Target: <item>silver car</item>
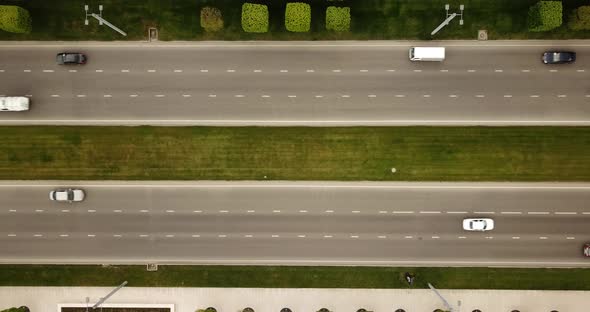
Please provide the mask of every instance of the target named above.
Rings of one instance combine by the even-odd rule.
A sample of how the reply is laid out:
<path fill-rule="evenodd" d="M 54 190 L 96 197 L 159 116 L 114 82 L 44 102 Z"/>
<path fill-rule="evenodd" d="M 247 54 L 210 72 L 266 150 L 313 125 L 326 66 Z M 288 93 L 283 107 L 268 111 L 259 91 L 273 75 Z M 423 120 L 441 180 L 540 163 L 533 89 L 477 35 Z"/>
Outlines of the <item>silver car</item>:
<path fill-rule="evenodd" d="M 469 218 L 463 220 L 463 230 L 470 231 L 489 231 L 494 229 L 494 222 L 492 219 L 486 218 Z"/>
<path fill-rule="evenodd" d="M 79 189 L 73 189 L 69 188 L 67 189 L 59 189 L 49 192 L 49 196 L 52 201 L 69 202 L 79 202 L 84 200 L 85 196 L 85 194 L 83 190 Z"/>

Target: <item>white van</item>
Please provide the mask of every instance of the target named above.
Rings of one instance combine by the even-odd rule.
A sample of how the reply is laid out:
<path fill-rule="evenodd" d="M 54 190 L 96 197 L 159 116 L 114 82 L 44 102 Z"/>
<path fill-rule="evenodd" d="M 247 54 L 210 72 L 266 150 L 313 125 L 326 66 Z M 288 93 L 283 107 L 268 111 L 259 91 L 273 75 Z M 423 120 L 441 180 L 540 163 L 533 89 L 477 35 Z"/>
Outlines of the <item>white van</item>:
<path fill-rule="evenodd" d="M 0 97 L 0 111 L 25 111 L 29 110 L 30 99 L 27 97 Z"/>
<path fill-rule="evenodd" d="M 409 51 L 409 57 L 411 61 L 436 61 L 440 62 L 444 61 L 445 57 L 445 47 L 412 47 Z"/>

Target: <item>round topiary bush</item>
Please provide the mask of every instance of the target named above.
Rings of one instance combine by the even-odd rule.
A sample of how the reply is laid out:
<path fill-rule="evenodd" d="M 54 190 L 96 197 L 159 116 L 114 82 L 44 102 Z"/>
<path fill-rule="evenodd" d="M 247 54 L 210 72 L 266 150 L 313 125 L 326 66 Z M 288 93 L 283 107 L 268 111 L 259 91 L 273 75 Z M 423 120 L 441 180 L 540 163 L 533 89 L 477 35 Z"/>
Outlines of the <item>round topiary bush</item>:
<path fill-rule="evenodd" d="M 339 7 L 331 6 L 326 9 L 326 29 L 339 32 L 349 31 L 350 29 L 351 18 L 350 11 L 350 7 Z"/>
<path fill-rule="evenodd" d="M 8 32 L 17 33 L 30 33 L 32 29 L 32 25 L 31 18 L 27 10 L 17 6 L 7 5 L 0 5 L 0 29 Z"/>
<path fill-rule="evenodd" d="M 311 9 L 310 5 L 306 3 L 295 2 L 293 3 L 288 3 L 286 7 L 285 16 L 285 26 L 288 31 L 295 32 L 307 32 L 310 30 L 311 18 Z"/>
<path fill-rule="evenodd" d="M 221 30 L 224 26 L 224 22 L 222 16 L 221 10 L 217 8 L 213 7 L 202 7 L 200 14 L 200 24 L 203 29 L 208 32 L 215 32 Z"/>
<path fill-rule="evenodd" d="M 254 33 L 264 33 L 268 31 L 269 25 L 269 13 L 267 5 L 248 3 L 244 3 L 242 7 L 242 14 L 241 19 L 242 27 L 245 32 Z"/>

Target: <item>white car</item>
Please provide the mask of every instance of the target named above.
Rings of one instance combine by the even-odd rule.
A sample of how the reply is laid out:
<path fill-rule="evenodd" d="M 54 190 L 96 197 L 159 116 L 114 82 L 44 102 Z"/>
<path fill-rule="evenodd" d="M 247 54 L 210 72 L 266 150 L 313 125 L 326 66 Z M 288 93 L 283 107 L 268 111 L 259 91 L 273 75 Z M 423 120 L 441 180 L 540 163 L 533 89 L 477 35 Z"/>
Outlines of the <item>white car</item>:
<path fill-rule="evenodd" d="M 85 194 L 83 190 L 79 189 L 73 189 L 69 188 L 71 189 L 58 189 L 50 192 L 49 195 L 50 199 L 54 201 L 69 202 L 79 202 L 84 200 Z"/>
<path fill-rule="evenodd" d="M 0 96 L 0 111 L 25 111 L 29 110 L 30 99 L 26 97 L 10 97 Z"/>
<path fill-rule="evenodd" d="M 463 219 L 463 229 L 467 231 L 489 231 L 494 229 L 494 222 L 492 219 L 486 218 L 471 218 L 467 219 Z"/>

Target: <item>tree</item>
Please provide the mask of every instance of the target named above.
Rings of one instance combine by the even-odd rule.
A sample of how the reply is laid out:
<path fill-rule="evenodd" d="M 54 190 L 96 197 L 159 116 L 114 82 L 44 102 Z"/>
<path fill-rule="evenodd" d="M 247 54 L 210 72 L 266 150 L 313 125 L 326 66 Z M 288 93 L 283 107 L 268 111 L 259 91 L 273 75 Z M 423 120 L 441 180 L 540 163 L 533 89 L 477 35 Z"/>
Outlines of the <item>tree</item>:
<path fill-rule="evenodd" d="M 224 28 L 224 23 L 221 12 L 218 8 L 212 7 L 202 7 L 200 15 L 200 24 L 203 29 L 208 32 L 215 32 L 220 30 Z"/>
<path fill-rule="evenodd" d="M 31 19 L 28 11 L 20 7 L 16 6 L 4 5 L 0 5 L 0 29 L 8 32 L 17 33 L 30 33 L 32 29 Z"/>
<path fill-rule="evenodd" d="M 22 306 L 17 308 L 15 307 L 0 311 L 1 312 L 29 312 L 29 308 L 25 306 Z"/>
<path fill-rule="evenodd" d="M 572 11 L 572 13 L 569 18 L 568 27 L 573 30 L 590 30 L 590 6 L 580 6 Z"/>
<path fill-rule="evenodd" d="M 536 32 L 548 31 L 556 28 L 562 25 L 562 5 L 561 1 L 541 1 L 529 8 L 528 17 L 528 27 L 529 31 Z"/>

